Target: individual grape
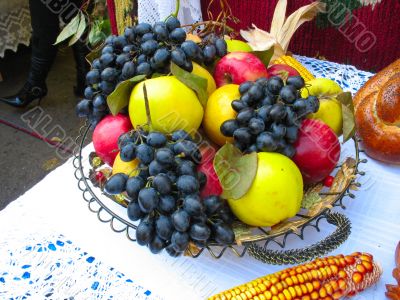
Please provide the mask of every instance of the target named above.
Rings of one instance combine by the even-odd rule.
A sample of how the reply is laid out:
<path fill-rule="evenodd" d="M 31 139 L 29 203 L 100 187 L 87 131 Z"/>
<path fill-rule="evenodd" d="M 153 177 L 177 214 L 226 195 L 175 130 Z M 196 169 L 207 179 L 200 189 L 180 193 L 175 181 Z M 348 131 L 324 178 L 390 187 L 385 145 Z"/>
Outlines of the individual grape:
<path fill-rule="evenodd" d="M 258 151 L 268 152 L 272 152 L 276 150 L 277 149 L 277 145 L 275 140 L 273 139 L 272 135 L 268 132 L 264 132 L 257 136 L 256 143 Z"/>
<path fill-rule="evenodd" d="M 280 152 L 282 152 L 284 148 L 285 149 L 286 148 L 288 144 L 286 142 L 284 138 L 280 139 L 276 139 L 277 146 L 277 150 L 275 151 Z"/>
<path fill-rule="evenodd" d="M 274 76 L 269 79 L 267 83 L 267 87 L 268 91 L 269 91 L 274 95 L 278 95 L 280 91 L 283 87 L 284 85 L 283 81 L 280 77 L 276 76 Z"/>
<path fill-rule="evenodd" d="M 185 132 L 187 131 L 182 130 L 178 130 L 174 132 L 173 131 L 171 138 L 172 141 L 176 142 L 181 140 L 185 140 L 192 141 L 192 139 L 189 134 L 189 133 Z"/>
<path fill-rule="evenodd" d="M 263 106 L 259 108 L 257 112 L 257 116 L 261 119 L 266 123 L 270 121 L 271 120 L 270 113 L 272 106 L 266 105 L 268 106 Z"/>
<path fill-rule="evenodd" d="M 103 68 L 99 58 L 97 58 L 93 60 L 92 64 L 92 68 L 95 69 L 99 69 L 99 70 Z"/>
<path fill-rule="evenodd" d="M 99 85 L 99 87 L 105 95 L 109 95 L 110 94 L 114 91 L 115 87 L 115 84 L 107 81 L 101 81 Z"/>
<path fill-rule="evenodd" d="M 248 124 L 249 129 L 252 134 L 257 135 L 265 130 L 265 124 L 262 118 L 255 117 L 251 119 L 250 120 Z"/>
<path fill-rule="evenodd" d="M 263 91 L 259 84 L 255 84 L 251 86 L 247 93 L 249 94 L 249 96 L 257 102 L 258 101 L 263 97 Z"/>
<path fill-rule="evenodd" d="M 244 152 L 248 146 L 247 144 L 244 144 L 236 140 L 234 140 L 233 145 L 242 152 Z"/>
<path fill-rule="evenodd" d="M 285 134 L 286 140 L 290 143 L 294 143 L 297 139 L 298 138 L 298 134 L 299 128 L 296 126 L 291 126 L 286 128 L 286 136 Z"/>
<path fill-rule="evenodd" d="M 188 233 L 185 232 L 175 231 L 172 235 L 171 239 L 171 243 L 176 251 L 185 251 L 189 244 L 189 237 Z"/>
<path fill-rule="evenodd" d="M 150 250 L 153 254 L 157 254 L 161 252 L 165 247 L 165 241 L 158 236 L 156 234 L 153 239 L 152 239 L 148 245 L 148 246 Z"/>
<path fill-rule="evenodd" d="M 207 216 L 211 216 L 215 214 L 218 210 L 222 208 L 223 204 L 223 203 L 220 197 L 216 195 L 212 195 L 208 196 L 203 199 L 203 205 L 204 205 Z"/>
<path fill-rule="evenodd" d="M 87 99 L 83 99 L 77 104 L 76 108 L 76 112 L 79 118 L 80 117 L 88 117 L 90 114 L 92 110 L 92 101 L 91 101 Z"/>
<path fill-rule="evenodd" d="M 190 40 L 187 40 L 181 44 L 181 48 L 185 54 L 187 58 L 194 59 L 199 51 L 201 51 L 198 45 L 194 42 Z"/>
<path fill-rule="evenodd" d="M 157 160 L 153 160 L 149 165 L 149 172 L 150 176 L 156 176 L 157 174 L 164 173 L 168 171 L 166 167 L 158 162 Z"/>
<path fill-rule="evenodd" d="M 152 185 L 161 195 L 166 195 L 171 193 L 172 191 L 172 183 L 170 179 L 166 174 L 162 173 L 160 173 L 154 177 Z"/>
<path fill-rule="evenodd" d="M 125 162 L 129 162 L 135 159 L 136 158 L 136 154 L 135 149 L 136 151 L 136 146 L 134 143 L 130 142 L 131 143 L 128 143 L 121 148 L 120 152 L 120 156 L 121 160 Z"/>
<path fill-rule="evenodd" d="M 243 101 L 237 100 L 235 100 L 231 102 L 231 105 L 233 109 L 237 112 L 239 112 L 247 107 L 248 107 L 247 104 L 246 105 Z"/>
<path fill-rule="evenodd" d="M 106 53 L 100 56 L 100 61 L 103 68 L 110 67 L 112 67 L 114 65 L 115 59 L 115 55 L 112 53 Z"/>
<path fill-rule="evenodd" d="M 307 107 L 308 109 L 309 107 L 309 112 L 316 113 L 319 109 L 319 107 L 320 103 L 318 98 L 314 96 L 308 96 L 306 101 Z"/>
<path fill-rule="evenodd" d="M 183 69 L 188 72 L 192 72 L 193 70 L 193 65 L 192 61 L 188 60 L 187 59 L 182 67 L 182 69 Z"/>
<path fill-rule="evenodd" d="M 128 43 L 125 37 L 121 35 L 122 36 L 116 36 L 113 41 L 113 44 L 114 48 L 119 49 L 121 50 L 122 48 L 128 44 Z"/>
<path fill-rule="evenodd" d="M 213 225 L 213 235 L 215 240 L 220 244 L 225 245 L 229 245 L 233 243 L 235 239 L 235 235 L 231 227 L 228 225 L 224 223 L 220 222 Z"/>
<path fill-rule="evenodd" d="M 135 26 L 134 30 L 136 34 L 142 36 L 147 33 L 152 31 L 152 26 L 150 24 L 146 23 L 140 23 Z"/>
<path fill-rule="evenodd" d="M 147 165 L 151 163 L 153 161 L 154 157 L 154 153 L 153 148 L 145 144 L 141 144 L 137 146 L 136 151 L 136 155 L 139 160 L 144 164 Z"/>
<path fill-rule="evenodd" d="M 254 82 L 260 86 L 266 86 L 268 82 L 268 78 L 264 77 L 261 77 L 259 78 Z"/>
<path fill-rule="evenodd" d="M 183 175 L 178 177 L 177 182 L 176 181 L 178 191 L 179 191 L 184 194 L 191 194 L 199 192 L 199 188 L 200 188 L 199 184 L 198 179 L 193 176 L 187 175 Z"/>
<path fill-rule="evenodd" d="M 180 28 L 175 28 L 174 31 L 173 29 L 169 35 L 169 38 L 174 42 L 179 44 L 184 42 L 186 39 L 186 33 L 184 29 Z"/>
<path fill-rule="evenodd" d="M 178 175 L 180 176 L 185 175 L 189 175 L 195 177 L 197 174 L 196 168 L 195 164 L 191 161 L 187 160 L 182 160 L 178 165 L 176 170 Z"/>
<path fill-rule="evenodd" d="M 143 218 L 145 215 L 140 208 L 139 204 L 137 202 L 133 201 L 131 201 L 128 205 L 127 210 L 127 214 L 130 220 L 135 221 L 137 221 Z"/>
<path fill-rule="evenodd" d="M 296 125 L 300 126 L 300 121 L 301 121 L 296 112 L 294 112 L 292 108 L 289 106 L 287 106 L 286 109 L 287 113 L 285 121 L 286 124 L 290 126 Z"/>
<path fill-rule="evenodd" d="M 131 78 L 135 75 L 136 69 L 135 63 L 131 61 L 129 61 L 125 63 L 122 69 L 122 75 L 124 80 L 130 79 Z"/>
<path fill-rule="evenodd" d="M 174 196 L 170 195 L 161 195 L 159 199 L 158 209 L 163 213 L 169 214 L 176 210 L 176 200 Z"/>
<path fill-rule="evenodd" d="M 135 33 L 135 29 L 132 27 L 126 27 L 124 31 L 124 35 L 126 39 L 129 43 L 134 43 L 136 35 Z"/>
<path fill-rule="evenodd" d="M 234 132 L 239 128 L 239 126 L 238 121 L 234 119 L 231 119 L 226 121 L 221 124 L 220 130 L 222 134 L 228 137 L 233 137 Z"/>
<path fill-rule="evenodd" d="M 223 222 L 227 224 L 229 224 L 233 223 L 234 219 L 234 217 L 228 205 L 224 205 L 222 208 L 217 211 L 218 215 Z"/>
<path fill-rule="evenodd" d="M 251 81 L 247 81 L 240 84 L 239 89 L 240 94 L 242 95 L 246 93 L 253 85 L 254 83 Z"/>
<path fill-rule="evenodd" d="M 198 173 L 198 178 L 200 186 L 200 190 L 204 188 L 207 182 L 207 178 L 206 174 L 200 171 Z"/>
<path fill-rule="evenodd" d="M 154 131 L 155 132 L 150 132 L 147 137 L 147 144 L 152 147 L 156 148 L 160 148 L 164 146 L 167 142 L 167 138 L 166 137 L 163 133 Z"/>
<path fill-rule="evenodd" d="M 205 63 L 209 64 L 213 62 L 215 59 L 216 54 L 216 50 L 215 46 L 211 44 L 212 45 L 206 45 L 203 50 L 204 59 Z"/>
<path fill-rule="evenodd" d="M 236 119 L 239 123 L 243 125 L 247 125 L 247 124 L 251 118 L 253 118 L 255 114 L 254 109 L 249 107 L 242 110 L 237 114 Z"/>
<path fill-rule="evenodd" d="M 269 114 L 272 120 L 276 122 L 281 122 L 286 116 L 286 112 L 285 107 L 283 104 L 279 103 L 275 104 L 274 104 L 271 109 Z"/>
<path fill-rule="evenodd" d="M 190 225 L 190 217 L 188 213 L 184 210 L 183 209 L 179 209 L 172 214 L 172 222 L 176 230 L 179 231 L 183 232 L 187 231 Z"/>
<path fill-rule="evenodd" d="M 289 85 L 293 86 L 298 90 L 304 87 L 305 86 L 305 82 L 303 78 L 300 76 L 289 76 L 286 82 L 287 85 Z"/>
<path fill-rule="evenodd" d="M 282 124 L 276 123 L 272 123 L 271 128 L 272 136 L 276 139 L 280 139 L 284 137 L 286 133 L 286 127 Z"/>
<path fill-rule="evenodd" d="M 198 241 L 205 241 L 210 238 L 211 232 L 211 231 L 209 227 L 204 223 L 194 223 L 190 228 L 189 234 L 192 239 Z"/>
<path fill-rule="evenodd" d="M 111 82 L 115 81 L 117 77 L 117 72 L 115 68 L 107 67 L 101 73 L 101 80 Z"/>
<path fill-rule="evenodd" d="M 201 161 L 201 154 L 196 143 L 188 140 L 181 140 L 183 141 L 178 141 L 174 146 L 174 151 L 176 155 L 182 155 L 187 158 L 189 158 L 193 160 L 198 163 Z"/>
<path fill-rule="evenodd" d="M 175 29 L 180 27 L 181 26 L 180 22 L 176 17 L 172 16 L 170 16 L 165 22 L 167 29 L 171 32 Z"/>
<path fill-rule="evenodd" d="M 141 210 L 145 213 L 149 213 L 153 211 L 157 206 L 159 201 L 159 198 L 157 192 L 154 188 L 150 187 L 149 188 L 145 188 L 141 189 L 138 195 L 138 200 Z"/>
<path fill-rule="evenodd" d="M 156 36 L 157 41 L 162 42 L 167 40 L 169 35 L 169 33 L 167 27 L 165 23 L 160 21 L 161 22 L 156 22 L 153 26 L 153 32 Z"/>
<path fill-rule="evenodd" d="M 245 151 L 245 153 L 248 153 L 257 152 L 257 148 L 256 144 L 251 144 L 250 147 L 249 145 Z"/>
<path fill-rule="evenodd" d="M 113 53 L 114 51 L 114 49 L 112 45 L 107 45 L 104 47 L 103 48 L 101 52 L 101 54 L 109 53 Z"/>
<path fill-rule="evenodd" d="M 99 70 L 95 69 L 91 69 L 86 75 L 86 83 L 89 84 L 95 84 L 99 83 L 100 79 L 100 74 Z"/>
<path fill-rule="evenodd" d="M 115 61 L 116 65 L 118 68 L 122 68 L 126 62 L 130 61 L 130 55 L 126 53 L 122 53 L 117 56 Z"/>
<path fill-rule="evenodd" d="M 155 154 L 155 159 L 160 163 L 167 166 L 170 165 L 172 165 L 174 160 L 174 154 L 172 150 L 168 148 L 161 148 L 157 150 Z"/>
<path fill-rule="evenodd" d="M 187 60 L 185 53 L 182 49 L 178 48 L 175 48 L 171 53 L 171 61 L 180 67 L 183 67 L 185 64 Z"/>
<path fill-rule="evenodd" d="M 162 215 L 160 215 L 156 221 L 155 223 L 156 231 L 158 236 L 165 240 L 170 240 L 173 232 L 175 230 L 170 217 Z"/>
<path fill-rule="evenodd" d="M 146 182 L 147 180 L 150 175 L 148 170 L 148 166 L 147 166 L 142 163 L 140 163 L 138 167 L 139 171 L 139 174 L 136 176 L 138 176 L 145 180 Z"/>
<path fill-rule="evenodd" d="M 168 254 L 172 257 L 177 257 L 183 254 L 183 253 L 184 252 L 175 250 L 174 246 L 175 245 L 171 244 L 169 245 L 168 245 L 165 249 Z"/>
<path fill-rule="evenodd" d="M 110 195 L 116 195 L 121 193 L 125 191 L 126 185 L 126 184 L 128 177 L 126 174 L 122 173 L 117 173 L 113 175 L 107 180 L 107 181 L 104 188 L 105 192 Z"/>
<path fill-rule="evenodd" d="M 117 144 L 118 144 L 118 148 L 120 149 L 128 143 L 133 142 L 131 143 L 135 143 L 135 139 L 134 138 L 131 134 L 130 132 L 126 132 L 128 133 L 124 133 L 119 136 Z"/>
<path fill-rule="evenodd" d="M 203 223 L 205 224 L 207 222 L 208 218 L 206 213 L 204 212 L 198 215 L 194 216 L 191 217 L 192 224 L 193 223 Z"/>
<path fill-rule="evenodd" d="M 144 54 L 148 56 L 149 56 L 153 55 L 156 50 L 157 50 L 158 46 L 158 45 L 157 41 L 153 40 L 148 40 L 141 44 L 141 49 Z"/>
<path fill-rule="evenodd" d="M 151 67 L 149 63 L 147 62 L 143 62 L 138 65 L 136 70 L 137 74 L 143 75 L 147 75 L 146 76 L 151 74 Z"/>
<path fill-rule="evenodd" d="M 251 133 L 249 128 L 245 127 L 242 127 L 234 131 L 233 135 L 234 139 L 242 144 L 243 144 L 247 145 L 251 143 L 252 137 Z"/>
<path fill-rule="evenodd" d="M 148 244 L 153 239 L 154 235 L 154 223 L 151 221 L 147 219 L 143 219 L 139 224 L 136 229 L 136 240 L 139 245 L 143 246 Z"/>
<path fill-rule="evenodd" d="M 156 35 L 155 37 L 154 33 L 152 33 L 148 32 L 150 33 L 145 33 L 141 38 L 141 43 L 142 43 L 149 40 L 154 40 L 156 39 Z"/>
<path fill-rule="evenodd" d="M 113 43 L 113 39 L 114 41 L 115 36 L 111 35 L 107 37 L 105 41 L 105 45 L 112 45 Z"/>
<path fill-rule="evenodd" d="M 199 195 L 195 194 L 191 195 L 189 195 L 185 196 L 183 204 L 183 209 L 191 216 L 196 216 L 202 214 L 204 210 L 204 207 L 202 203 Z"/>
<path fill-rule="evenodd" d="M 221 38 L 217 38 L 214 43 L 216 48 L 217 54 L 220 57 L 222 57 L 226 55 L 227 53 L 227 44 L 225 40 Z"/>
<path fill-rule="evenodd" d="M 136 59 L 137 65 L 139 65 L 144 62 L 146 62 L 147 64 L 148 60 L 148 59 L 146 55 L 145 54 L 141 54 L 137 56 L 137 61 Z"/>
<path fill-rule="evenodd" d="M 287 104 L 293 104 L 297 97 L 297 91 L 295 87 L 291 85 L 286 85 L 281 89 L 279 94 L 281 99 Z"/>
<path fill-rule="evenodd" d="M 260 102 L 260 106 L 268 106 L 272 105 L 276 103 L 274 96 L 270 94 L 267 94 Z"/>
<path fill-rule="evenodd" d="M 145 180 L 139 176 L 134 176 L 136 177 L 131 177 L 127 180 L 126 185 L 126 190 L 127 194 L 131 199 L 136 200 L 138 199 L 138 196 L 141 189 L 145 187 Z"/>
<path fill-rule="evenodd" d="M 295 111 L 300 111 L 305 109 L 307 105 L 306 106 L 306 101 L 304 99 L 300 98 L 294 101 L 293 106 L 292 106 Z"/>
<path fill-rule="evenodd" d="M 292 145 L 288 144 L 287 143 L 286 147 L 281 150 L 281 153 L 286 156 L 290 158 L 294 156 L 296 152 L 295 148 Z"/>
<path fill-rule="evenodd" d="M 159 48 L 161 49 L 157 49 L 153 57 L 155 64 L 159 66 L 163 66 L 169 62 L 170 56 L 168 49 L 164 48 Z"/>
<path fill-rule="evenodd" d="M 177 179 L 177 176 L 175 172 L 173 171 L 169 171 L 165 174 L 170 178 L 171 182 L 175 183 Z"/>
<path fill-rule="evenodd" d="M 240 98 L 240 101 L 244 103 L 245 105 L 249 106 L 253 106 L 255 102 L 255 100 L 247 93 L 243 94 Z"/>

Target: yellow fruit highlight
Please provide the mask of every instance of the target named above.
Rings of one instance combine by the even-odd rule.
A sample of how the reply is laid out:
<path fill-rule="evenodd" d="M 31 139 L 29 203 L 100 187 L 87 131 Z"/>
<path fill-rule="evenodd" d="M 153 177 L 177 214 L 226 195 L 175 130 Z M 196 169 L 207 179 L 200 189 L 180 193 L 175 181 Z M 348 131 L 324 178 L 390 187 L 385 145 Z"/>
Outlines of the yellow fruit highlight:
<path fill-rule="evenodd" d="M 216 89 L 216 84 L 214 79 L 210 73 L 204 68 L 197 64 L 198 63 L 193 62 L 193 69 L 192 73 L 199 76 L 204 78 L 207 79 L 207 93 L 209 97 Z"/>
<path fill-rule="evenodd" d="M 206 107 L 203 120 L 203 128 L 207 136 L 215 143 L 221 146 L 228 142 L 233 142 L 232 138 L 225 137 L 220 131 L 220 127 L 223 122 L 229 119 L 235 118 L 236 112 L 232 109 L 231 104 L 232 101 L 240 98 L 239 85 L 232 84 L 228 84 L 218 88 L 209 98 Z"/>
<path fill-rule="evenodd" d="M 275 153 L 261 152 L 257 154 L 258 156 L 258 163 L 257 172 L 253 182 L 250 188 L 244 196 L 237 200 L 229 199 L 228 202 L 234 214 L 243 222 L 252 226 L 272 226 L 286 219 L 294 216 L 300 210 L 303 194 L 303 183 L 302 176 L 299 170 L 292 160 L 281 154 Z"/>
<path fill-rule="evenodd" d="M 132 161 L 128 162 L 121 161 L 120 154 L 119 152 L 114 161 L 112 169 L 112 174 L 123 173 L 131 177 L 138 175 L 139 171 L 134 169 L 138 168 L 139 163 L 140 162 L 136 159 Z"/>
<path fill-rule="evenodd" d="M 250 45 L 245 42 L 238 40 L 236 40 L 226 39 L 227 47 L 227 51 L 230 52 L 238 52 L 236 51 L 245 52 L 249 52 L 253 51 Z"/>
<path fill-rule="evenodd" d="M 165 133 L 170 133 L 176 130 L 182 129 L 190 133 L 196 132 L 201 123 L 204 112 L 203 108 L 199 101 L 195 92 L 173 76 L 163 76 L 143 81 L 136 85 L 132 91 L 129 104 L 129 116 L 134 127 L 141 126 L 147 123 L 147 118 L 143 90 L 143 85 L 146 84 L 147 93 L 148 97 L 152 124 L 151 122 L 150 131 L 159 131 Z"/>
<path fill-rule="evenodd" d="M 335 81 L 325 78 L 317 78 L 307 82 L 307 88 L 302 89 L 301 96 L 305 98 L 310 95 L 318 97 L 320 101 L 320 106 L 319 110 L 315 113 L 307 116 L 312 119 L 317 119 L 322 121 L 330 127 L 338 136 L 342 134 L 342 129 L 343 123 L 341 103 L 335 97 L 343 92 L 343 91 L 339 85 Z"/>

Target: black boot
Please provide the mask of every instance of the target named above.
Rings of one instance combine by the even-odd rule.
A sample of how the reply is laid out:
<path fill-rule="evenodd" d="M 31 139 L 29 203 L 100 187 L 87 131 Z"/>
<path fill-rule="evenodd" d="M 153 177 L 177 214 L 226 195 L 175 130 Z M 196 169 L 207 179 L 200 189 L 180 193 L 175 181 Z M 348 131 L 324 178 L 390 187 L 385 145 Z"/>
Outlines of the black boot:
<path fill-rule="evenodd" d="M 39 100 L 39 104 L 41 99 L 47 95 L 47 87 L 45 83 L 45 79 L 54 59 L 51 55 L 49 58 L 44 59 L 36 57 L 32 54 L 31 61 L 31 66 L 28 77 L 27 81 L 22 88 L 17 94 L 10 96 L 4 97 L 0 97 L 0 101 L 15 107 L 24 107 L 36 100 Z"/>
<path fill-rule="evenodd" d="M 77 41 L 73 46 L 74 60 L 75 58 L 76 68 L 76 84 L 74 87 L 74 92 L 77 97 L 84 97 L 84 93 L 86 77 L 86 73 L 90 70 L 90 66 L 86 59 L 86 55 L 90 52 L 86 44 L 80 41 Z"/>

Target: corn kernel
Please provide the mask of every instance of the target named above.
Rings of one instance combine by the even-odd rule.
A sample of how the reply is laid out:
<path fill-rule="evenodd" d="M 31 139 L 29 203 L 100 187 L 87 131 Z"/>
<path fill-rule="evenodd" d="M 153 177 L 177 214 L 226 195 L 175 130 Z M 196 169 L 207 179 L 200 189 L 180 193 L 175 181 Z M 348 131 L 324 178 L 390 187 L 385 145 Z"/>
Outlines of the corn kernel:
<path fill-rule="evenodd" d="M 292 286 L 293 284 L 293 279 L 292 281 L 291 277 L 287 277 L 285 280 L 285 282 L 286 282 L 288 286 Z"/>
<path fill-rule="evenodd" d="M 358 284 L 362 282 L 363 280 L 363 276 L 362 274 L 358 272 L 354 272 L 352 276 L 352 281 L 356 284 Z"/>
<path fill-rule="evenodd" d="M 265 291 L 264 294 L 265 298 L 268 300 L 272 299 L 272 293 L 269 291 Z"/>
<path fill-rule="evenodd" d="M 328 295 L 327 291 L 324 287 L 320 287 L 322 288 L 319 290 L 319 295 L 322 299 L 322 297 L 326 297 Z"/>
<path fill-rule="evenodd" d="M 288 289 L 288 290 L 290 293 L 292 297 L 296 297 L 296 291 L 294 287 L 290 286 Z"/>
<path fill-rule="evenodd" d="M 300 297 L 300 296 L 304 295 L 303 294 L 302 290 L 299 285 L 297 285 L 294 287 L 296 291 L 296 295 Z"/>
<path fill-rule="evenodd" d="M 274 285 L 275 286 L 271 286 L 270 290 L 272 294 L 273 295 L 277 295 L 279 292 L 276 286 Z"/>
<path fill-rule="evenodd" d="M 315 291 L 310 294 L 311 299 L 316 300 L 321 299 L 317 291 Z"/>
<path fill-rule="evenodd" d="M 286 290 L 283 290 L 283 294 L 284 294 L 286 300 L 291 300 L 292 298 L 292 296 L 288 289 L 284 289 Z"/>
<path fill-rule="evenodd" d="M 286 300 L 285 297 L 283 293 L 279 293 L 278 296 L 279 300 Z"/>
<path fill-rule="evenodd" d="M 296 276 L 291 276 L 291 278 L 293 282 L 294 285 L 297 285 L 299 282 Z"/>
<path fill-rule="evenodd" d="M 364 260 L 363 259 L 362 264 L 365 268 L 367 272 L 372 272 L 373 270 L 373 264 L 372 266 L 371 262 Z"/>
<path fill-rule="evenodd" d="M 320 282 L 316 280 L 314 280 L 313 282 L 312 280 L 313 289 L 315 290 L 319 290 L 321 286 Z"/>
<path fill-rule="evenodd" d="M 300 284 L 300 287 L 304 296 L 305 295 L 308 293 L 308 290 L 305 284 Z"/>
<path fill-rule="evenodd" d="M 310 293 L 313 291 L 313 285 L 309 282 L 308 282 L 305 284 L 306 286 L 309 294 Z"/>

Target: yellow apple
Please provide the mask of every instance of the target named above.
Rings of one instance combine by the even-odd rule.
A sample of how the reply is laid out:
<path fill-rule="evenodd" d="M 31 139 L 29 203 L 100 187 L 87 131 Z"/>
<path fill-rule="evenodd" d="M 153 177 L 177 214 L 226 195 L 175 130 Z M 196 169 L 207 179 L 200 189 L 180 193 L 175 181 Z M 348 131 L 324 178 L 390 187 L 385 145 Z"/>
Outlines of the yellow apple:
<path fill-rule="evenodd" d="M 302 176 L 298 168 L 292 160 L 285 156 L 278 153 L 258 152 L 258 163 L 257 172 L 253 182 L 246 194 L 239 199 L 229 199 L 228 202 L 232 211 L 242 222 L 252 226 L 271 226 L 296 215 L 300 209 L 303 195 L 303 181 Z"/>
<path fill-rule="evenodd" d="M 305 98 L 310 95 L 318 97 L 320 101 L 320 105 L 319 110 L 315 113 L 309 115 L 308 117 L 312 119 L 317 119 L 322 121 L 330 127 L 338 136 L 342 134 L 342 124 L 343 124 L 341 103 L 335 97 L 343 92 L 343 91 L 339 85 L 335 81 L 325 78 L 317 78 L 307 82 L 307 88 L 302 89 L 301 96 Z"/>
<path fill-rule="evenodd" d="M 245 42 L 238 40 L 230 39 L 226 39 L 227 47 L 227 51 L 230 52 L 238 52 L 236 51 L 245 52 L 249 52 L 253 51 L 250 45 L 249 45 Z"/>
<path fill-rule="evenodd" d="M 137 168 L 139 164 L 139 160 L 137 159 L 134 160 L 129 162 L 125 162 L 120 158 L 120 154 L 119 152 L 114 161 L 112 170 L 112 174 L 123 173 L 131 177 L 138 175 L 139 171 L 138 172 Z"/>

